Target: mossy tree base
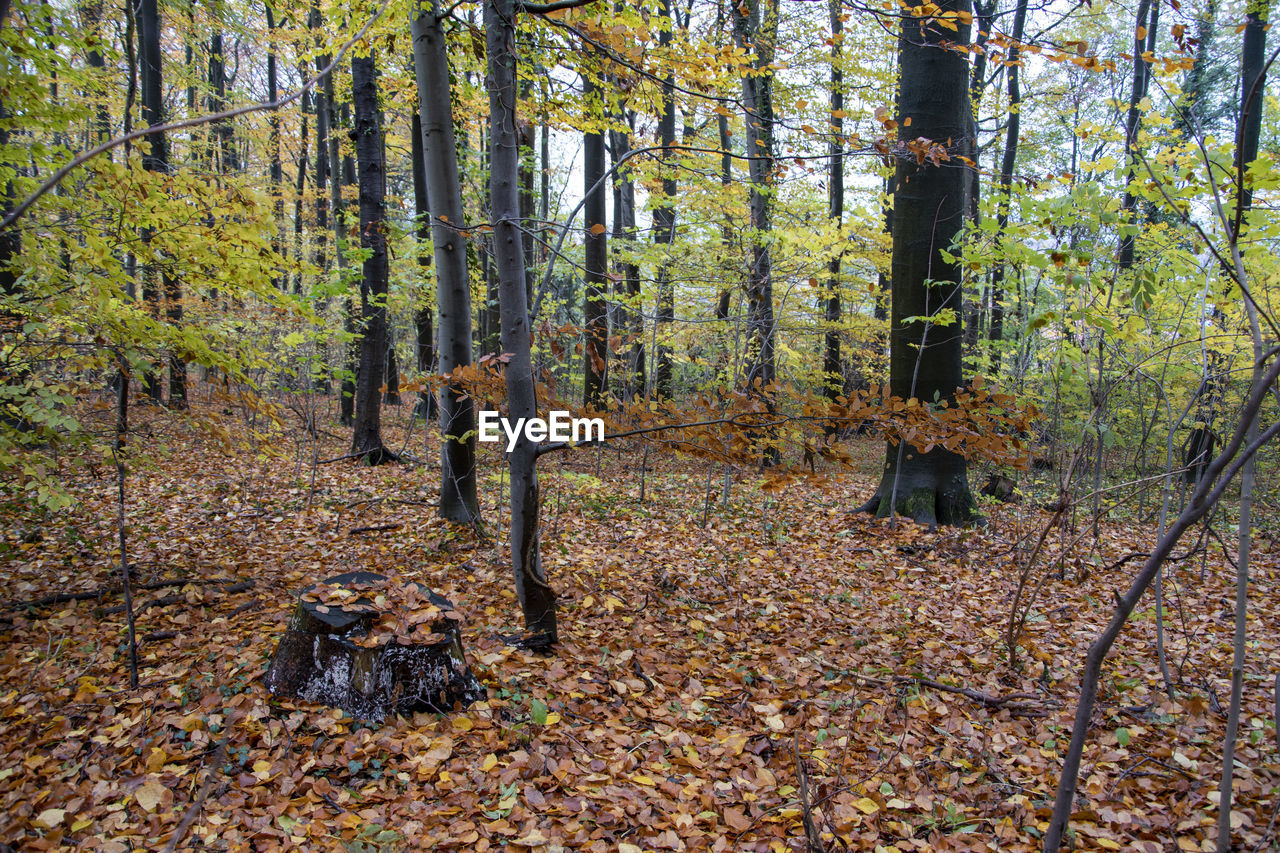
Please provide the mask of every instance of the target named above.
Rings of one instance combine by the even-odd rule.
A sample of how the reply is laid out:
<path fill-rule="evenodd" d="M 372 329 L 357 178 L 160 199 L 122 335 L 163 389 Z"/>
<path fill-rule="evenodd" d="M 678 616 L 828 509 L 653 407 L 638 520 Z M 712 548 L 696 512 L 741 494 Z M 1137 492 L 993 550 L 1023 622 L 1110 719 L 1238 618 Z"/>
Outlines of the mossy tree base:
<path fill-rule="evenodd" d="M 946 525 L 968 525 L 980 521 L 974 510 L 975 504 L 968 484 L 966 460 L 961 456 L 938 447 L 925 454 L 908 445 L 900 450 L 896 446 L 887 446 L 885 473 L 876 493 L 859 511 L 874 513 L 883 518 L 892 515 L 906 517 L 930 528 Z"/>

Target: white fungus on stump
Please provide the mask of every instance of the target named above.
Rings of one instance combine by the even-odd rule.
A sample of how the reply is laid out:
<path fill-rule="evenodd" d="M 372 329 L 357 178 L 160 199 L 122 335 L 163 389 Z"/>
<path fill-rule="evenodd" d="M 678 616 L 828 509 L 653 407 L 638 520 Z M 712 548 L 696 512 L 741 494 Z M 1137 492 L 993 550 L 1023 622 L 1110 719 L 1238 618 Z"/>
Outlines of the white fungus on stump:
<path fill-rule="evenodd" d="M 459 621 L 450 601 L 420 585 L 368 572 L 350 572 L 330 578 L 304 589 L 264 680 L 269 690 L 277 697 L 298 699 L 340 708 L 358 719 L 381 721 L 389 714 L 407 714 L 417 711 L 447 712 L 485 698 L 485 690 L 470 671 L 460 642 Z"/>

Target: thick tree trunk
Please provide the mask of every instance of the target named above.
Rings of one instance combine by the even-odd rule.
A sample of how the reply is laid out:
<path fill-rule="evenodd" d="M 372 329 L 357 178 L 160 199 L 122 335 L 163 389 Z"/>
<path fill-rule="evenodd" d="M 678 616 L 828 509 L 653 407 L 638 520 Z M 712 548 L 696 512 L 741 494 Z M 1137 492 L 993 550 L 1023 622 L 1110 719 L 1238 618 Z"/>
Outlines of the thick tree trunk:
<path fill-rule="evenodd" d="M 509 419 L 535 417 L 537 411 L 530 348 L 530 336 L 522 236 L 519 226 L 518 150 L 515 124 L 516 84 L 515 29 L 516 0 L 488 0 L 485 5 L 486 42 L 490 90 L 490 207 L 500 303 L 502 350 L 511 355 L 505 370 Z M 510 547 L 516 590 L 532 645 L 548 646 L 556 642 L 556 597 L 548 584 L 540 557 L 538 520 L 539 492 L 536 464 L 537 448 L 522 432 L 508 458 L 510 475 Z"/>
<path fill-rule="evenodd" d="M 360 354 L 356 378 L 355 419 L 351 452 L 361 454 L 364 463 L 374 465 L 394 459 L 394 455 L 384 447 L 380 431 L 380 416 L 387 342 L 387 320 L 388 264 L 385 227 L 385 169 L 382 134 L 379 119 L 375 61 L 372 53 L 367 56 L 356 56 L 352 61 L 353 102 L 355 110 L 354 130 L 357 156 L 361 247 L 369 253 L 363 264 L 363 279 L 361 283 L 361 323 Z"/>
<path fill-rule="evenodd" d="M 603 128 L 596 127 L 584 133 L 584 158 L 583 173 L 585 200 L 584 272 L 586 283 L 584 298 L 584 406 L 589 409 L 602 408 L 606 400 L 608 323 L 606 300 L 608 276 L 608 255 L 606 221 L 605 149 Z M 584 86 L 584 100 L 588 110 L 594 112 L 595 104 L 602 96 L 601 87 L 594 75 L 594 69 L 587 68 L 582 71 Z"/>
<path fill-rule="evenodd" d="M 444 375 L 472 364 L 472 322 L 466 237 L 463 231 L 464 217 L 446 45 L 437 5 L 431 10 L 422 10 L 412 21 L 415 72 L 417 83 L 426 183 L 425 194 L 435 206 L 431 229 L 436 267 L 437 300 L 440 322 L 439 370 Z M 475 416 L 472 399 L 460 385 L 452 384 L 441 390 L 440 409 L 442 445 L 440 517 L 457 522 L 475 522 L 481 518 L 476 491 Z"/>
<path fill-rule="evenodd" d="M 895 180 L 893 231 L 890 386 L 894 397 L 950 400 L 961 383 L 962 332 L 960 266 L 945 257 L 965 219 L 966 171 L 953 156 L 966 150 L 965 138 L 970 129 L 968 65 L 962 53 L 950 48 L 951 44 L 967 45 L 970 26 L 961 23 L 955 32 L 909 15 L 903 17 L 899 43 L 901 74 L 897 109 L 901 140 L 924 137 L 950 147 L 952 159 L 936 164 L 904 152 L 898 156 Z M 877 493 L 865 507 L 881 515 L 902 514 L 927 525 L 963 523 L 971 519 L 973 504 L 964 457 L 939 447 L 925 454 L 911 446 L 887 446 L 885 471 Z M 941 4 L 943 12 L 970 12 L 969 0 L 948 0 Z"/>

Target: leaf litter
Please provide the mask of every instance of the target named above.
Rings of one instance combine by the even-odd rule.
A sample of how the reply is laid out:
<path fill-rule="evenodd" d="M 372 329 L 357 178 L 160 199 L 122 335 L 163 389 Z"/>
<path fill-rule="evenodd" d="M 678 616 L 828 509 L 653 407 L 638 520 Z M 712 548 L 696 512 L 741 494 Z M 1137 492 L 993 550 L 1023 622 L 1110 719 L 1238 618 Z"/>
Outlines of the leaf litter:
<path fill-rule="evenodd" d="M 1106 521 L 1094 551 L 1066 531 L 1047 537 L 1037 591 L 1019 638 L 1020 670 L 1009 669 L 1004 639 L 1020 558 L 1051 516 L 1030 506 L 991 507 L 986 529 L 935 532 L 851 514 L 874 484 L 877 472 L 833 469 L 771 495 L 741 471 L 724 507 L 703 462 L 668 456 L 647 460 L 645 501 L 640 501 L 639 449 L 579 451 L 543 462 L 543 558 L 560 601 L 561 643 L 552 657 L 507 646 L 519 618 L 504 550 L 501 457 L 482 453 L 486 537 L 433 517 L 438 466 L 321 466 L 312 485 L 309 468 L 265 455 L 221 455 L 174 429 L 166 457 L 131 476 L 127 513 L 134 582 L 171 586 L 177 593 L 137 612 L 142 687 L 130 692 L 119 602 L 112 483 L 106 476 L 73 483 L 78 505 L 33 527 L 10 506 L 3 517 L 5 575 L 10 605 L 0 625 L 0 839 L 18 849 L 439 850 L 804 850 L 809 828 L 828 850 L 1038 850 L 1069 731 L 1081 661 L 1133 566 L 1124 557 L 1149 549 L 1151 529 Z M 1233 568 L 1211 548 L 1169 569 L 1166 627 L 1177 698 L 1165 695 L 1154 653 L 1155 607 L 1146 599 L 1107 664 L 1072 824 L 1077 850 L 1212 850 L 1229 669 Z M 319 605 L 343 610 L 362 597 L 410 618 L 379 620 L 379 633 L 427 636 L 439 613 L 413 585 L 419 582 L 453 602 L 473 670 L 488 690 L 487 700 L 450 715 L 421 714 L 371 726 L 327 708 L 274 701 L 260 682 L 301 588 L 352 569 L 388 576 L 378 588 L 313 587 Z M 1272 839 L 1280 774 L 1269 684 L 1279 667 L 1277 555 L 1265 550 L 1255 557 L 1250 644 L 1232 826 L 1245 850 Z M 856 458 L 878 459 L 879 445 L 853 446 Z"/>

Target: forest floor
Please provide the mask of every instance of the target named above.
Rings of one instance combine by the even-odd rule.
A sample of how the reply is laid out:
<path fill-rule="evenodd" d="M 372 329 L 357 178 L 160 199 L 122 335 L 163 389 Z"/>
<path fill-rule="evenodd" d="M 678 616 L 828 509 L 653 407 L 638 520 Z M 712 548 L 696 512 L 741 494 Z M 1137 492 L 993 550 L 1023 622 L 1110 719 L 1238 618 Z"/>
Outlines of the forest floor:
<path fill-rule="evenodd" d="M 853 444 L 862 469 L 827 469 L 774 495 L 760 491 L 755 472 L 739 472 L 723 505 L 720 467 L 652 452 L 642 479 L 642 452 L 583 449 L 543 458 L 543 555 L 560 604 L 561 643 L 551 657 L 514 649 L 502 639 L 521 628 L 503 541 L 501 456 L 486 445 L 481 489 L 489 541 L 434 517 L 437 463 L 366 468 L 345 460 L 313 468 L 300 431 L 251 434 L 239 408 L 199 403 L 200 419 L 135 410 L 136 441 L 154 447 L 150 466 L 135 465 L 127 482 L 128 550 L 135 573 L 141 688 L 130 691 L 118 567 L 115 471 L 106 465 L 70 481 L 77 505 L 39 519 L 11 505 L 0 520 L 4 599 L 12 605 L 62 593 L 103 591 L 95 599 L 5 609 L 0 631 L 0 837 L 18 850 L 75 849 L 178 849 L 271 850 L 805 850 L 804 801 L 827 850 L 1038 850 L 1068 738 L 1083 655 L 1151 543 L 1154 524 L 1088 523 L 1051 529 L 1032 568 L 1017 670 L 1010 667 L 1005 636 L 1022 565 L 1052 516 L 1029 502 L 986 508 L 987 528 L 936 532 L 850 513 L 872 490 L 883 450 L 870 440 Z M 1072 827 L 1076 850 L 1211 850 L 1229 680 L 1234 572 L 1220 542 L 1210 537 L 1182 545 L 1168 575 L 1167 648 L 1177 698 L 1166 696 L 1156 658 L 1154 603 L 1147 597 L 1106 664 Z M 489 698 L 459 713 L 363 724 L 330 709 L 272 699 L 261 680 L 302 585 L 352 569 L 400 573 L 448 596 L 465 619 L 463 643 Z M 1280 775 L 1270 681 L 1280 669 L 1280 557 L 1265 541 L 1254 558 L 1251 633 L 1232 820 L 1238 850 L 1275 849 Z M 319 458 L 344 454 L 343 431 L 330 426 Z M 386 432 L 394 449 L 404 443 L 404 415 Z"/>

